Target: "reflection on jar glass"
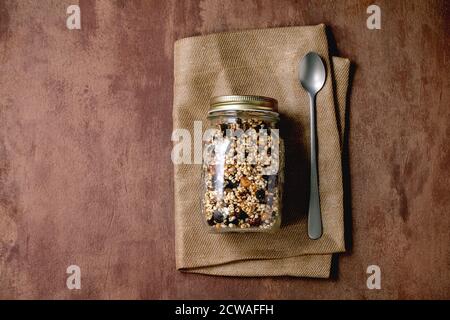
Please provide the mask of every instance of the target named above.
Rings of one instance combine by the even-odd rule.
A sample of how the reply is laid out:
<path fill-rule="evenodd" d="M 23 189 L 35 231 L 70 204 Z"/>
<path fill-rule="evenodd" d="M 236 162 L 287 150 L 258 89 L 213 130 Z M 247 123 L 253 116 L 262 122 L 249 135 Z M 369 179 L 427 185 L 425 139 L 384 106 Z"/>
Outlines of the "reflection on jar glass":
<path fill-rule="evenodd" d="M 210 230 L 218 232 L 274 231 L 279 228 L 281 221 L 281 206 L 282 148 L 278 130 L 279 115 L 276 111 L 278 102 L 274 99 L 256 96 L 220 96 L 212 99 L 208 118 L 212 127 L 205 133 L 202 171 L 203 187 L 202 205 L 203 211 L 203 218 Z"/>

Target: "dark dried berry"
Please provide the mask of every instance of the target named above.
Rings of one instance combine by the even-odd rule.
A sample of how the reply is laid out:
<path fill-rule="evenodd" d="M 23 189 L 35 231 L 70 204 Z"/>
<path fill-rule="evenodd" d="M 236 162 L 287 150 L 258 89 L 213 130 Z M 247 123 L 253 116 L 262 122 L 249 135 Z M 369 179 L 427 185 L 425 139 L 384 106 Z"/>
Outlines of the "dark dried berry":
<path fill-rule="evenodd" d="M 228 222 L 231 224 L 237 225 L 239 222 L 239 220 L 235 218 L 234 220 Z"/>
<path fill-rule="evenodd" d="M 253 218 L 249 219 L 249 224 L 252 226 L 259 226 L 261 223 L 261 218 L 259 217 L 257 218 Z"/>
<path fill-rule="evenodd" d="M 248 215 L 245 211 L 241 210 L 240 211 L 238 215 L 238 219 L 242 220 L 246 220 L 244 219 L 248 218 Z"/>
<path fill-rule="evenodd" d="M 215 223 L 213 218 L 207 220 L 208 225 L 213 226 Z"/>
<path fill-rule="evenodd" d="M 259 189 L 256 193 L 256 197 L 261 203 L 265 202 L 265 199 L 266 195 L 264 190 L 263 189 Z"/>
<path fill-rule="evenodd" d="M 213 214 L 213 218 L 216 223 L 222 223 L 224 219 L 223 215 L 220 211 L 216 210 Z"/>
<path fill-rule="evenodd" d="M 233 189 L 239 186 L 239 182 L 234 182 L 227 180 L 225 183 L 225 187 L 223 188 L 228 189 Z"/>

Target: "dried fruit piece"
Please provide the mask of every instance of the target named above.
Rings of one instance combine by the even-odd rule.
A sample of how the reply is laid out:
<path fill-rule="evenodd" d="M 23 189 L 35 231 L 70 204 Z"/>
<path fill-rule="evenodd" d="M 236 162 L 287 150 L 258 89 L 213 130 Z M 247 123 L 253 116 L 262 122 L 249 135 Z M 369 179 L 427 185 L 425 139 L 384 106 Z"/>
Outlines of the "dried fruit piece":
<path fill-rule="evenodd" d="M 250 186 L 251 182 L 246 176 L 242 176 L 244 177 L 241 177 L 240 182 L 241 186 L 245 187 L 246 188 Z"/>
<path fill-rule="evenodd" d="M 227 180 L 225 184 L 225 188 L 232 189 L 236 188 L 239 184 L 238 182 L 234 182 Z"/>
<path fill-rule="evenodd" d="M 261 223 L 261 218 L 259 217 L 255 217 L 257 218 L 253 218 L 249 219 L 249 224 L 252 226 L 259 226 Z"/>
<path fill-rule="evenodd" d="M 256 193 L 256 198 L 262 203 L 264 203 L 266 199 L 265 198 L 266 195 L 264 190 L 263 189 L 259 189 Z"/>
<path fill-rule="evenodd" d="M 223 215 L 220 211 L 216 210 L 215 210 L 213 214 L 213 218 L 216 223 L 222 223 L 224 219 Z"/>
<path fill-rule="evenodd" d="M 248 215 L 245 211 L 241 210 L 238 215 L 238 219 L 242 220 L 246 220 L 244 219 L 248 218 Z"/>
<path fill-rule="evenodd" d="M 213 218 L 207 220 L 208 225 L 213 226 L 215 223 Z"/>

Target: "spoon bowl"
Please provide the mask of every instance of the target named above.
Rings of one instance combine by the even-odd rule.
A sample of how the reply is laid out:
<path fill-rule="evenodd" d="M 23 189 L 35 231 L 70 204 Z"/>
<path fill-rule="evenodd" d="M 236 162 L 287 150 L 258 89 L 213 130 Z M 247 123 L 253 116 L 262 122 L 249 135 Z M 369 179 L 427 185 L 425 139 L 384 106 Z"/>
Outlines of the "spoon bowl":
<path fill-rule="evenodd" d="M 326 78 L 326 73 L 324 64 L 318 54 L 313 52 L 310 52 L 305 55 L 301 61 L 299 69 L 299 79 L 302 86 L 309 94 L 316 95 L 322 88 L 325 82 Z"/>

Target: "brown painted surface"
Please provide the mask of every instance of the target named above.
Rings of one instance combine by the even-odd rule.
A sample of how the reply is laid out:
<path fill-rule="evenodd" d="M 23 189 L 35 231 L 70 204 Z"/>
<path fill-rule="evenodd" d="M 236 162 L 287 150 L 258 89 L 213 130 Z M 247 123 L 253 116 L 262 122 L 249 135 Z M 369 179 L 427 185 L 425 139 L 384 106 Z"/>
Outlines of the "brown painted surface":
<path fill-rule="evenodd" d="M 0 298 L 129 298 L 133 299 L 176 298 L 281 298 L 367 298 L 450 298 L 450 168 L 450 99 L 449 94 L 450 10 L 448 1 L 376 1 L 382 10 L 382 30 L 373 31 L 366 29 L 367 7 L 372 1 L 81 1 L 82 30 L 66 29 L 66 8 L 77 1 L 22 1 L 0 0 Z M 179 273 L 175 269 L 172 164 L 170 160 L 172 120 L 173 43 L 177 38 L 223 31 L 281 26 L 317 24 L 322 22 L 328 25 L 336 43 L 333 52 L 353 60 L 355 69 L 350 101 L 349 134 L 349 174 L 345 185 L 349 188 L 348 233 L 352 233 L 348 253 L 341 255 L 333 280 L 280 278 L 252 279 L 224 278 Z M 80 265 L 82 272 L 82 290 L 66 289 L 66 267 L 72 264 Z M 366 267 L 372 264 L 380 265 L 382 272 L 382 290 L 366 289 Z"/>

